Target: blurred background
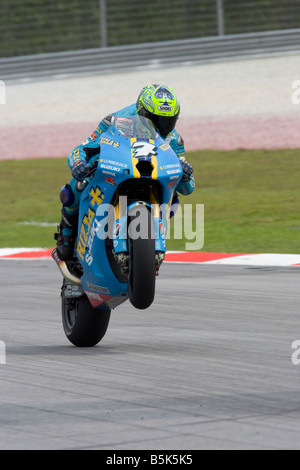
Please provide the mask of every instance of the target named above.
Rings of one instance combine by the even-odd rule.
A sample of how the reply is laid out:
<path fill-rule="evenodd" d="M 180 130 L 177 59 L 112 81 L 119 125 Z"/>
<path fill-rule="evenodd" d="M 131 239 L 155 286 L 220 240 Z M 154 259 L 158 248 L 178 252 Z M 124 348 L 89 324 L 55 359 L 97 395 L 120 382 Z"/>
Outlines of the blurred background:
<path fill-rule="evenodd" d="M 0 79 L 6 83 L 6 105 L 0 104 L 0 195 L 6 202 L 1 210 L 2 230 L 0 245 L 20 246 L 27 232 L 26 246 L 52 246 L 53 240 L 44 226 L 37 229 L 23 223 L 56 223 L 59 211 L 58 190 L 71 177 L 66 158 L 74 147 L 84 141 L 95 129 L 103 117 L 135 102 L 142 87 L 149 83 L 161 83 L 173 87 L 182 105 L 177 128 L 184 138 L 187 155 L 194 168 L 197 186 L 189 202 L 205 204 L 206 239 L 204 248 L 208 251 L 249 252 L 275 251 L 288 253 L 299 252 L 299 195 L 298 187 L 300 135 L 299 103 L 293 100 L 300 78 L 300 0 L 151 0 L 59 0 L 55 2 L 40 0 L 1 0 L 0 31 Z M 22 201 L 23 210 L 10 179 L 20 186 L 29 180 L 37 193 L 29 192 Z M 18 231 L 20 237 L 11 238 Z"/>
<path fill-rule="evenodd" d="M 1 34 L 1 57 L 6 57 L 53 52 L 164 41 L 181 40 L 226 35 L 272 31 L 300 28 L 300 2 L 296 0 L 200 0 L 196 1 L 180 0 L 129 0 L 59 0 L 55 2 L 40 0 L 1 0 L 0 30 Z"/>
<path fill-rule="evenodd" d="M 300 31 L 300 2 L 296 0 L 200 0 L 191 2 L 187 0 L 109 0 L 61 0 L 54 2 L 39 0 L 1 0 L 0 33 L 0 80 L 5 81 L 7 105 L 0 108 L 0 159 L 60 156 L 68 154 L 74 146 L 74 140 L 83 140 L 106 114 L 119 109 L 135 101 L 140 90 L 146 83 L 159 82 L 173 86 L 181 101 L 181 115 L 178 125 L 186 137 L 187 149 L 210 148 L 219 149 L 300 147 L 300 131 L 297 106 L 292 102 L 293 84 L 299 77 Z M 22 140 L 22 146 L 15 140 L 16 131 Z M 36 126 L 47 126 L 38 132 Z"/>

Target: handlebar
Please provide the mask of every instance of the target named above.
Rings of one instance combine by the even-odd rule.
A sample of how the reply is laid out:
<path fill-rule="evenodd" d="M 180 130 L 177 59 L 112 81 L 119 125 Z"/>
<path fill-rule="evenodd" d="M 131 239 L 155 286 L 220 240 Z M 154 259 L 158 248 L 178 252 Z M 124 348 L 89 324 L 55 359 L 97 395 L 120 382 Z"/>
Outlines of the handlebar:
<path fill-rule="evenodd" d="M 95 172 L 97 168 L 99 160 L 98 159 L 96 160 L 91 164 L 88 175 L 89 175 Z"/>
<path fill-rule="evenodd" d="M 79 182 L 80 181 L 77 181 L 75 186 L 77 190 L 77 191 L 82 192 L 92 178 L 97 168 L 99 160 L 97 158 L 91 165 L 89 169 L 89 172 L 84 180 Z"/>

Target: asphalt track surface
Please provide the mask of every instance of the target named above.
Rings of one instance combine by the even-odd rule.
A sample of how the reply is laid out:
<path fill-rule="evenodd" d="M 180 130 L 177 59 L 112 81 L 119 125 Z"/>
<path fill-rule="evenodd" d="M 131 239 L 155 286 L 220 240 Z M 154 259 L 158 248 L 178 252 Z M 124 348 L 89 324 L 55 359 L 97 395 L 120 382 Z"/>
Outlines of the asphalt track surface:
<path fill-rule="evenodd" d="M 52 260 L 0 260 L 1 286 L 0 340 L 6 342 L 6 364 L 0 364 L 0 449 L 102 449 L 109 450 L 276 449 L 300 449 L 300 365 L 292 364 L 292 342 L 300 339 L 299 290 L 300 270 L 295 267 L 266 267 L 163 264 L 158 280 L 155 302 L 147 311 L 137 311 L 127 302 L 113 311 L 107 334 L 99 345 L 90 349 L 74 348 L 64 335 L 60 317 L 60 296 L 61 275 Z"/>

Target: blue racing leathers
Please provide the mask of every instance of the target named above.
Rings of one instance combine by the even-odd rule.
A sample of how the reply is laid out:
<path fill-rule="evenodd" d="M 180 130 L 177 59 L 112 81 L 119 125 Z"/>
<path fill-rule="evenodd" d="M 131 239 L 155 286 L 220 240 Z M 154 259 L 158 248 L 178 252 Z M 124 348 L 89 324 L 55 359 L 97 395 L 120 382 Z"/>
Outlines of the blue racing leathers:
<path fill-rule="evenodd" d="M 101 135 L 106 132 L 114 118 L 130 116 L 137 114 L 136 104 L 133 104 L 107 116 L 100 122 L 97 128 L 85 142 L 75 147 L 68 157 L 68 164 L 70 169 L 73 170 L 74 166 L 83 167 L 85 166 L 79 164 L 83 161 L 86 162 L 90 165 L 99 158 Z M 180 160 L 185 159 L 185 150 L 183 140 L 175 129 L 165 138 Z M 73 177 L 69 186 L 73 193 L 71 201 L 68 205 L 64 205 L 64 209 L 68 215 L 74 215 L 78 213 L 80 194 L 76 189 L 76 181 Z M 192 175 L 187 179 L 183 178 L 176 187 L 176 191 L 185 195 L 191 194 L 195 186 L 195 181 Z"/>

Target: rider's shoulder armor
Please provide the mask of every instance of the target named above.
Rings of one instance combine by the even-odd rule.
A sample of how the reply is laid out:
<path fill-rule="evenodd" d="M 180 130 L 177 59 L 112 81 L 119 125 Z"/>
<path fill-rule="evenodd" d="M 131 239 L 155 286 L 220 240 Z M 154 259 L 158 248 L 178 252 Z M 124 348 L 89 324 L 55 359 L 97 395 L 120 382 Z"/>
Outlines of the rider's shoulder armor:
<path fill-rule="evenodd" d="M 114 116 L 126 117 L 127 116 L 133 116 L 137 114 L 137 111 L 136 104 L 132 104 L 114 113 Z"/>
<path fill-rule="evenodd" d="M 178 157 L 179 158 L 184 157 L 185 155 L 184 141 L 183 140 L 179 133 L 174 129 L 167 137 L 165 140 L 168 142 L 171 147 Z"/>
<path fill-rule="evenodd" d="M 104 116 L 103 123 L 109 127 L 110 126 L 114 124 L 115 119 L 115 115 L 113 114 L 114 113 L 110 114 L 105 117 Z"/>
<path fill-rule="evenodd" d="M 178 146 L 184 146 L 184 141 L 181 135 L 179 133 L 178 135 L 177 142 Z"/>

